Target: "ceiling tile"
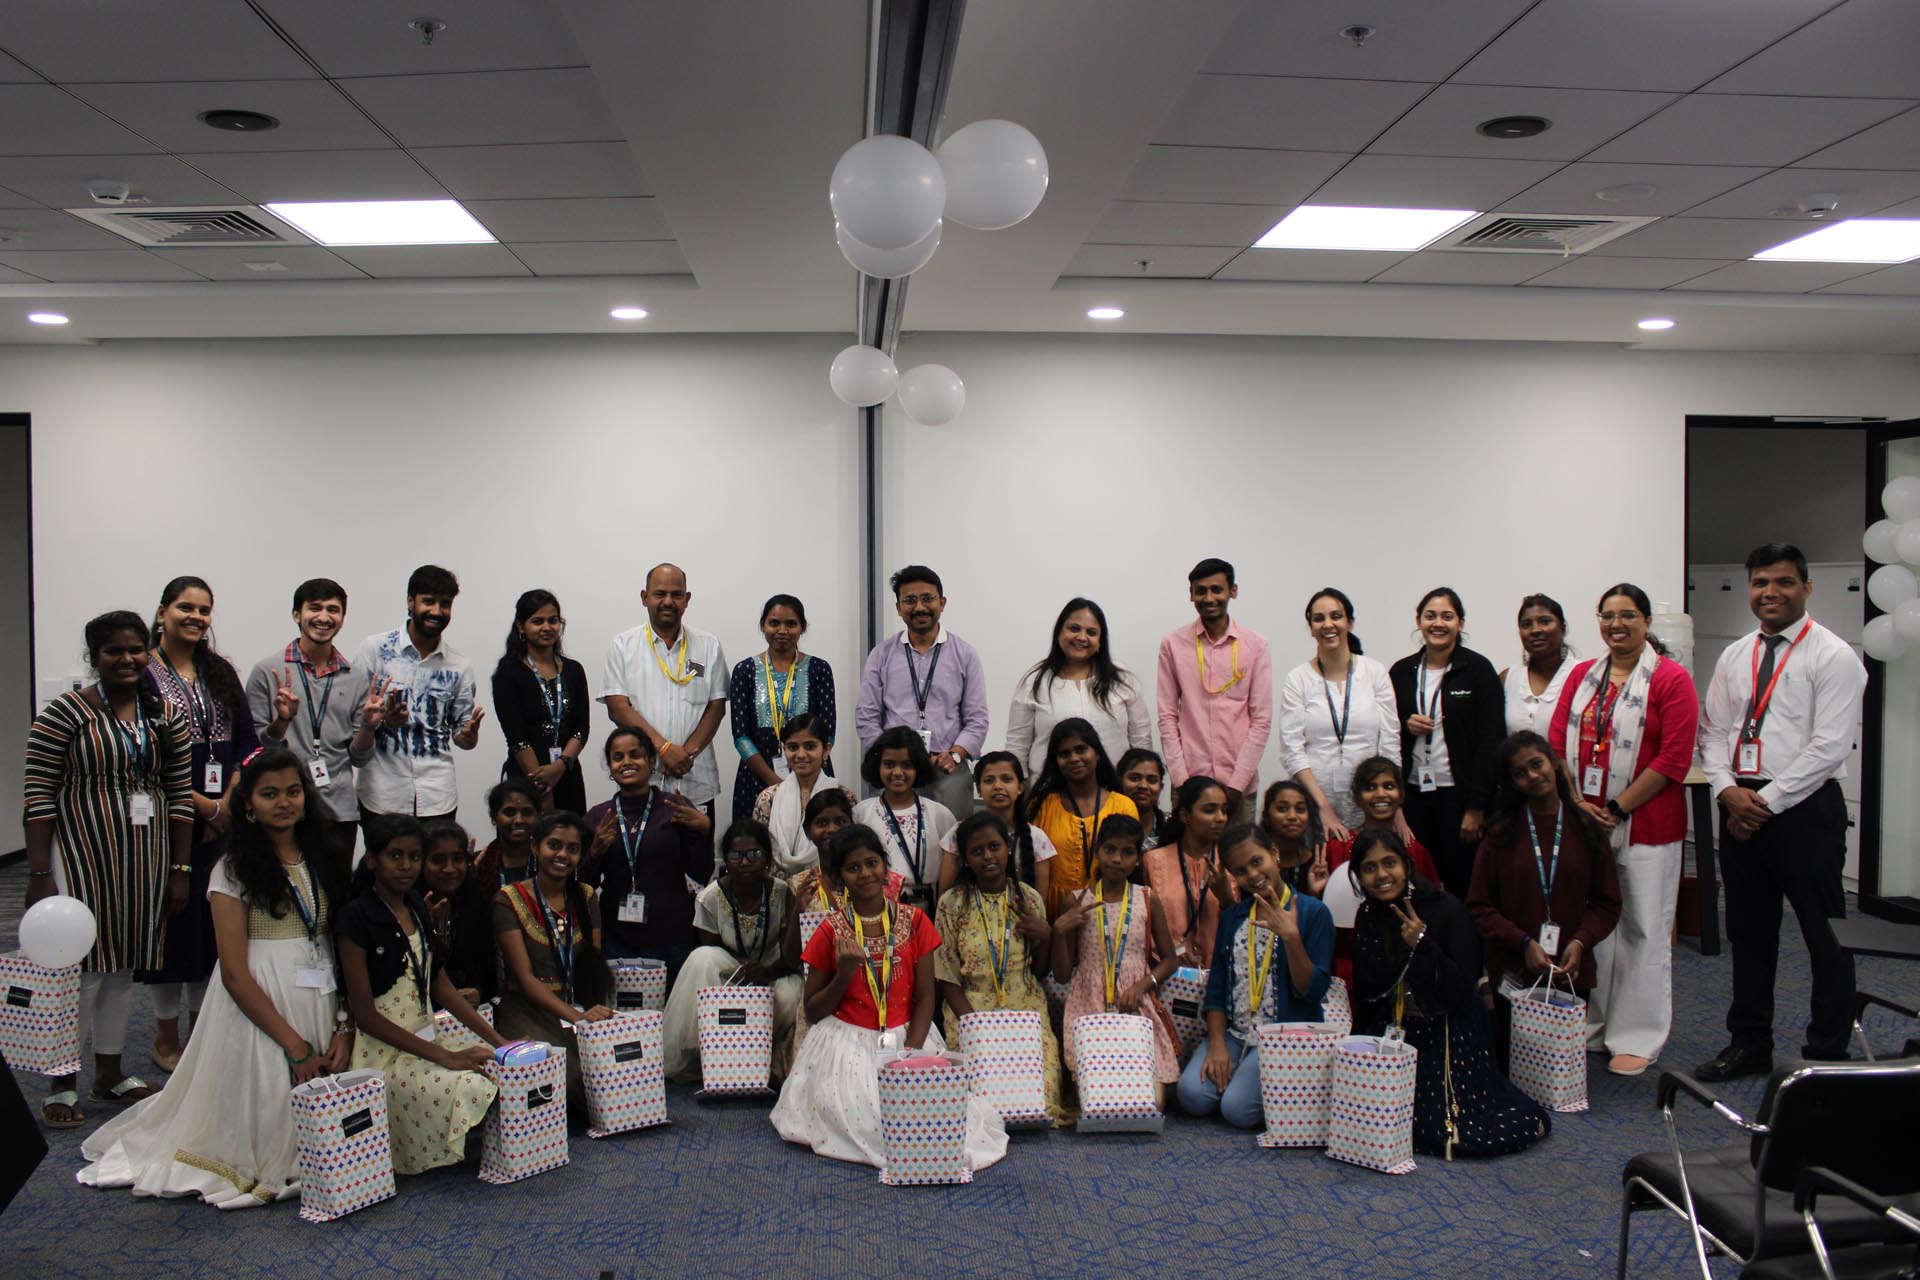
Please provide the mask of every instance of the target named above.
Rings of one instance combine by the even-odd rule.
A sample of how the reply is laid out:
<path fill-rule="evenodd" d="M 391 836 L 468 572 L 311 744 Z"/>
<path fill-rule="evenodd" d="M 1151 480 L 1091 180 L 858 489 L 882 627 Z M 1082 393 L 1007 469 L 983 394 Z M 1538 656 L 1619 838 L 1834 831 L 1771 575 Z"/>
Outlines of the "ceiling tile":
<path fill-rule="evenodd" d="M 1347 0 L 1290 0 L 1286 3 L 1248 4 L 1244 13 L 1204 66 L 1208 72 L 1262 75 L 1440 82 L 1524 11 L 1534 0 L 1481 0 L 1469 5 L 1436 6 L 1428 0 L 1371 0 L 1362 14 Z M 1377 28 L 1360 48 L 1342 32 L 1358 20 Z"/>
<path fill-rule="evenodd" d="M 390 140 L 333 86 L 323 81 L 249 81 L 243 82 L 95 84 L 76 86 L 73 91 L 109 115 L 139 129 L 144 136 L 174 152 L 281 151 L 368 148 L 390 145 Z M 197 118 L 205 111 L 235 109 L 260 112 L 279 119 L 279 127 L 259 132 L 231 132 L 208 127 Z"/>
<path fill-rule="evenodd" d="M 1897 204 L 1880 210 L 1876 216 L 1883 217 L 1912 218 L 1920 218 L 1920 199 L 1916 199 Z"/>
<path fill-rule="evenodd" d="M 674 239 L 656 200 L 647 198 L 608 199 L 578 199 L 467 201 L 464 206 L 501 241 L 536 243 L 595 241 L 662 241 Z"/>
<path fill-rule="evenodd" d="M 0 283 L 35 283 L 40 282 L 40 278 L 23 271 L 16 270 L 10 267 L 0 266 Z"/>
<path fill-rule="evenodd" d="M 1582 162 L 1565 167 L 1508 202 L 1513 209 L 1537 213 L 1617 214 L 1625 216 L 1672 215 L 1769 172 L 1761 167 L 1659 165 Z M 1648 194 L 1620 199 L 1600 199 L 1595 192 L 1634 185 L 1654 188 Z"/>
<path fill-rule="evenodd" d="M 1550 254 L 1487 253 L 1427 251 L 1415 254 L 1371 279 L 1375 283 L 1473 285 L 1514 285 L 1559 265 L 1562 259 Z"/>
<path fill-rule="evenodd" d="M 94 203 L 88 189 L 92 182 L 103 180 L 126 183 L 133 194 L 147 197 L 147 203 L 158 206 L 215 204 L 233 202 L 238 194 L 176 158 L 158 154 L 139 155 L 70 157 L 29 157 L 0 159 L 0 183 L 53 208 L 90 207 Z"/>
<path fill-rule="evenodd" d="M 1439 156 L 1467 156 L 1518 159 L 1573 160 L 1651 116 L 1674 99 L 1672 94 L 1451 84 L 1436 88 L 1367 148 L 1370 153 Z M 1509 140 L 1484 137 L 1475 128 L 1485 120 L 1512 115 L 1536 115 L 1551 121 L 1551 127 L 1535 137 Z"/>
<path fill-rule="evenodd" d="M 0 208 L 10 209 L 19 208 L 37 208 L 39 203 L 24 195 L 5 188 L 0 188 Z"/>
<path fill-rule="evenodd" d="M 476 277 L 525 276 L 532 273 L 503 245 L 438 245 L 434 246 L 379 246 L 337 249 L 334 253 L 375 278 L 394 279 L 471 276 Z"/>
<path fill-rule="evenodd" d="M 1920 30 L 1912 0 L 1846 0 L 1706 86 L 1710 92 L 1778 94 L 1822 94 L 1868 97 L 1920 97 Z"/>
<path fill-rule="evenodd" d="M 1349 159 L 1345 153 L 1151 145 L 1119 195 L 1122 199 L 1282 205 L 1295 205 Z"/>
<path fill-rule="evenodd" d="M 36 83 L 43 79 L 17 61 L 0 52 L 0 83 Z"/>
<path fill-rule="evenodd" d="M 1920 263 L 1907 263 L 1885 267 L 1817 291 L 1822 294 L 1863 294 L 1905 296 L 1920 296 Z"/>
<path fill-rule="evenodd" d="M 420 74 L 583 65 L 584 60 L 564 19 L 547 0 L 462 0 L 458 5 L 422 7 L 419 12 L 435 14 L 448 24 L 429 44 L 407 26 L 412 15 L 399 12 L 390 0 L 258 0 L 262 7 L 330 77 Z"/>
<path fill-rule="evenodd" d="M 1215 279 L 1317 282 L 1365 281 L 1408 256 L 1397 252 L 1299 250 L 1291 249 L 1247 249 L 1215 275 Z"/>
<path fill-rule="evenodd" d="M 1209 277 L 1239 253 L 1241 248 L 1216 247 L 1092 244 L 1082 246 L 1063 273 L 1062 277 L 1167 278 L 1205 279 Z M 1140 267 L 1142 260 L 1149 265 Z"/>
<path fill-rule="evenodd" d="M 328 250 L 315 247 L 262 247 L 250 250 L 235 248 L 155 249 L 155 255 L 215 280 L 269 283 L 283 281 L 310 279 L 365 278 L 364 274 Z M 275 272 L 258 272 L 247 267 L 247 262 L 280 262 L 287 270 Z"/>
<path fill-rule="evenodd" d="M 1770 217 L 1774 209 L 1795 208 L 1815 197 L 1837 197 L 1836 218 L 1842 218 L 1874 213 L 1905 200 L 1920 197 L 1920 171 L 1833 170 L 1798 167 L 1775 172 L 1688 210 L 1688 215 L 1748 218 Z"/>
<path fill-rule="evenodd" d="M 583 68 L 367 78 L 340 81 L 340 86 L 407 147 L 417 147 L 604 141 L 622 137 L 605 105 L 592 72 Z"/>
<path fill-rule="evenodd" d="M 515 255 L 536 274 L 542 276 L 596 275 L 684 275 L 691 271 L 678 244 L 671 241 L 621 241 L 617 242 L 515 243 L 509 246 Z"/>
<path fill-rule="evenodd" d="M 133 247 L 121 237 L 69 214 L 55 210 L 17 209 L 0 213 L 0 245 L 8 251 L 106 250 L 125 249 Z"/>
<path fill-rule="evenodd" d="M 55 82 L 72 83 L 152 80 L 158 72 L 171 80 L 312 79 L 316 72 L 241 0 L 87 0 L 83 3 L 7 3 L 0 37 L 9 51 Z"/>
<path fill-rule="evenodd" d="M 1803 293 L 1859 276 L 1875 269 L 1871 265 L 1804 262 L 1761 262 L 1745 261 L 1731 264 L 1678 284 L 1674 288 L 1683 290 L 1785 293 Z"/>
<path fill-rule="evenodd" d="M 1717 258 L 1723 260 L 1741 260 L 1806 233 L 1805 226 L 1768 219 L 1720 219 L 1683 217 L 1662 219 L 1595 248 L 1591 253 L 1604 257 L 1626 257 Z"/>
<path fill-rule="evenodd" d="M 0 155 L 101 155 L 153 153 L 157 148 L 62 89 L 49 85 L 0 85 Z"/>
<path fill-rule="evenodd" d="M 0 252 L 0 264 L 17 268 L 45 280 L 62 283 L 79 282 L 145 282 L 197 280 L 202 278 L 185 267 L 164 260 L 141 249 L 130 248 L 122 250 L 30 252 Z"/>
<path fill-rule="evenodd" d="M 1913 103 L 1845 98 L 1746 96 L 1695 94 L 1682 99 L 1585 158 L 1593 160 L 1690 164 L 1777 165 L 1790 163 L 1910 107 Z"/>
<path fill-rule="evenodd" d="M 635 197 L 652 195 L 625 142 L 434 148 L 415 149 L 414 156 L 457 197 L 463 199 L 505 199 L 561 197 Z"/>
<path fill-rule="evenodd" d="M 1310 203 L 1321 205 L 1471 209 L 1485 211 L 1500 207 L 1509 197 L 1538 182 L 1558 168 L 1558 162 L 1364 154 L 1356 157 L 1329 181 L 1311 194 Z"/>
<path fill-rule="evenodd" d="M 1920 169 L 1920 108 L 1915 108 L 1860 132 L 1802 160 L 1801 164 L 1825 167 L 1888 169 Z"/>
<path fill-rule="evenodd" d="M 1294 150 L 1359 151 L 1426 92 L 1428 85 L 1392 82 L 1202 74 L 1196 78 L 1170 120 L 1150 140 L 1160 143 L 1224 147 L 1257 147 Z"/>
<path fill-rule="evenodd" d="M 1156 244 L 1246 247 L 1272 227 L 1284 215 L 1285 209 L 1250 205 L 1222 205 L 1195 203 L 1114 201 L 1086 239 L 1088 243 L 1131 244 Z"/>
<path fill-rule="evenodd" d="M 1544 85 L 1591 88 L 1690 91 L 1831 6 L 1835 0 L 1657 0 L 1542 0 L 1455 75 L 1455 82 L 1512 85 Z"/>
<path fill-rule="evenodd" d="M 251 202 L 440 199 L 450 194 L 406 152 L 390 148 L 342 151 L 250 152 L 183 155 L 179 158 L 210 175 Z"/>
<path fill-rule="evenodd" d="M 1526 285 L 1650 290 L 1662 289 L 1727 264 L 1710 259 L 1597 257 L 1587 256 L 1554 268 L 1528 281 Z"/>

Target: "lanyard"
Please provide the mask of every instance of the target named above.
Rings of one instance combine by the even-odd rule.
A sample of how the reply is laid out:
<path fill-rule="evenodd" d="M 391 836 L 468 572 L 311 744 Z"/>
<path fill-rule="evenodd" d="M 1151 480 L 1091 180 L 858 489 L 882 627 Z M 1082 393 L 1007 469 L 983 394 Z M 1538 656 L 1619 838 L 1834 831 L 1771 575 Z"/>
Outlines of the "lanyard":
<path fill-rule="evenodd" d="M 403 967 L 412 975 L 423 1009 L 431 1013 L 432 1007 L 429 994 L 431 986 L 430 972 L 432 955 L 427 943 L 427 928 L 409 902 L 407 909 L 415 924 L 415 933 L 409 937 L 397 910 L 387 903 L 399 925 L 403 944 Z M 420 943 L 420 955 L 416 957 L 413 943 L 416 938 Z"/>
<path fill-rule="evenodd" d="M 787 675 L 783 699 L 776 699 L 776 674 L 768 658 L 764 657 L 760 659 L 765 679 L 770 725 L 777 740 L 791 712 L 800 664 L 805 661 L 805 656 L 796 652 L 794 662 Z"/>
<path fill-rule="evenodd" d="M 1091 877 L 1094 852 L 1093 840 L 1097 830 L 1099 818 L 1103 805 L 1097 785 L 1091 813 L 1084 815 L 1080 813 L 1077 801 L 1066 791 L 1061 792 L 1065 802 L 1063 808 L 1070 807 L 1070 813 L 1075 822 L 1082 848 L 1083 881 Z"/>
<path fill-rule="evenodd" d="M 318 926 L 318 903 L 317 896 L 311 908 L 301 894 L 301 883 L 306 882 L 312 892 L 304 861 L 299 866 L 301 874 L 297 879 L 292 868 L 283 863 L 283 872 L 286 876 L 293 901 L 311 945 L 317 946 Z"/>
<path fill-rule="evenodd" d="M 1197 893 L 1187 871 L 1188 857 L 1183 850 L 1178 852 L 1183 888 L 1188 908 L 1188 923 L 1187 934 L 1190 938 L 1198 932 L 1201 913 L 1208 896 L 1208 877 L 1218 852 L 1217 846 L 1203 861 L 1204 865 Z"/>
<path fill-rule="evenodd" d="M 199 678 L 189 683 L 180 674 L 163 651 L 160 656 L 168 671 L 184 693 L 187 712 L 191 726 L 202 741 L 210 743 L 213 739 L 214 717 L 211 702 L 206 699 Z"/>
<path fill-rule="evenodd" d="M 120 735 L 131 758 L 133 772 L 137 775 L 148 771 L 151 761 L 151 737 L 146 715 L 136 694 L 134 705 L 134 726 L 131 730 L 114 710 L 102 685 L 96 685 L 96 691 L 107 719 L 112 723 Z"/>
<path fill-rule="evenodd" d="M 531 899 L 537 906 L 548 934 L 550 946 L 555 956 L 565 1000 L 572 1000 L 573 959 L 576 941 L 573 934 L 570 894 L 564 917 L 556 917 L 550 908 L 544 892 L 532 879 L 519 883 L 523 898 Z"/>
<path fill-rule="evenodd" d="M 1539 873 L 1548 922 L 1552 922 L 1552 908 L 1551 895 L 1559 867 L 1564 816 L 1564 805 L 1556 811 L 1552 853 L 1550 861 L 1544 856 L 1540 845 L 1538 831 L 1530 812 L 1527 816 L 1527 825 L 1535 855 L 1536 869 Z"/>
<path fill-rule="evenodd" d="M 913 694 L 922 727 L 927 726 L 926 707 L 931 695 L 934 677 L 944 647 L 943 643 L 936 643 L 931 654 L 926 680 L 924 686 L 919 678 L 913 645 L 909 642 L 904 644 Z"/>
<path fill-rule="evenodd" d="M 770 883 L 763 883 L 760 912 L 753 944 L 747 945 L 736 901 L 731 891 L 726 888 L 722 890 L 731 914 L 734 930 L 734 940 L 740 951 L 737 957 L 744 962 L 756 958 L 762 950 L 767 937 L 770 918 Z"/>
<path fill-rule="evenodd" d="M 694 677 L 686 672 L 688 642 L 685 627 L 680 632 L 676 665 L 674 669 L 669 668 L 656 642 L 656 638 L 649 625 L 643 625 L 643 631 L 650 650 L 663 675 L 676 685 L 684 686 L 690 683 Z"/>
<path fill-rule="evenodd" d="M 312 694 L 305 661 L 301 660 L 295 663 L 301 682 L 304 702 L 316 750 L 321 746 L 321 729 L 329 702 L 335 678 L 339 672 L 337 666 L 322 679 L 322 693 L 317 703 Z"/>
<path fill-rule="evenodd" d="M 1131 890 L 1124 890 L 1119 904 L 1121 908 L 1117 929 L 1109 929 L 1107 922 L 1109 917 L 1103 897 L 1104 881 L 1095 881 L 1094 900 L 1100 911 L 1101 931 L 1103 946 L 1103 973 L 1107 1008 L 1112 1009 L 1117 1002 L 1118 976 L 1127 942 L 1132 900 Z"/>
<path fill-rule="evenodd" d="M 886 920 L 886 929 L 883 936 L 884 950 L 882 966 L 877 973 L 871 954 L 866 945 L 864 922 L 853 908 L 849 897 L 846 908 L 862 948 L 865 971 L 870 994 L 877 1012 L 880 1031 L 885 1032 L 888 1026 L 887 1018 L 894 950 L 893 931 L 898 918 L 898 911 L 890 904 L 883 908 Z"/>
<path fill-rule="evenodd" d="M 1419 714 L 1434 720 L 1437 729 L 1442 698 L 1442 684 L 1451 667 L 1450 663 L 1442 669 L 1436 680 L 1431 698 L 1427 696 L 1426 685 L 1428 667 L 1423 656 L 1418 665 L 1418 683 L 1416 697 L 1416 708 Z M 1427 746 L 1431 746 L 1434 732 L 1430 730 L 1425 739 Z"/>
<path fill-rule="evenodd" d="M 637 892 L 638 856 L 643 844 L 650 820 L 654 792 L 650 789 L 640 817 L 637 833 L 631 831 L 619 795 L 613 801 L 621 841 L 629 870 L 629 892 Z"/>
<path fill-rule="evenodd" d="M 924 874 L 926 831 L 923 801 L 915 795 L 916 833 L 913 848 L 909 849 L 903 830 L 890 804 L 883 799 L 882 806 L 896 841 L 913 874 L 913 884 L 922 885 L 926 883 Z"/>
<path fill-rule="evenodd" d="M 1762 724 L 1770 705 L 1772 697 L 1787 664 L 1799 643 L 1805 639 L 1813 624 L 1810 618 L 1794 638 L 1788 642 L 1787 650 L 1776 664 L 1764 694 L 1758 689 L 1758 676 L 1764 642 L 1756 635 L 1752 659 L 1752 672 L 1753 698 L 1741 737 L 1741 741 L 1754 742 L 1759 740 Z"/>
<path fill-rule="evenodd" d="M 995 927 L 988 917 L 987 906 L 989 895 L 976 891 L 977 903 L 990 960 L 990 967 L 996 999 L 995 1008 L 1005 1007 L 1005 986 L 1013 944 L 1013 914 L 1010 897 L 1013 890 L 1010 885 L 1008 890 L 994 899 L 999 916 L 1000 947 L 996 950 L 994 943 Z"/>
<path fill-rule="evenodd" d="M 1583 715 L 1593 730 L 1593 757 L 1597 758 L 1604 752 L 1611 754 L 1611 733 L 1618 702 L 1624 691 L 1626 680 L 1616 687 L 1610 682 L 1610 671 L 1602 676 L 1600 693 L 1589 704 Z"/>
<path fill-rule="evenodd" d="M 1239 643 L 1237 636 L 1231 642 L 1231 677 L 1217 689 L 1207 688 L 1206 664 L 1203 645 L 1204 627 L 1195 633 L 1196 660 L 1199 672 L 1202 691 L 1210 695 L 1219 695 L 1243 680 L 1243 673 L 1239 667 L 1238 656 Z"/>
<path fill-rule="evenodd" d="M 1334 711 L 1331 687 L 1316 657 L 1315 666 L 1322 676 L 1324 692 L 1330 717 L 1338 745 L 1343 749 L 1351 719 L 1351 697 L 1356 673 L 1350 660 L 1344 688 L 1342 710 L 1337 716 Z"/>
<path fill-rule="evenodd" d="M 1247 923 L 1248 971 L 1251 1018 L 1258 1024 L 1277 949 L 1277 939 L 1274 934 L 1256 921 L 1255 914 L 1256 909 L 1250 909 Z M 1283 883 L 1281 905 L 1283 910 L 1292 894 Z M 1266 933 L 1266 944 L 1263 956 L 1257 944 L 1258 934 Z"/>
<path fill-rule="evenodd" d="M 551 681 L 539 674 L 530 658 L 527 664 L 530 671 L 534 674 L 547 715 L 553 741 L 553 752 L 557 755 L 564 744 L 561 737 L 562 721 L 567 705 L 564 683 L 564 666 Z M 684 648 L 681 656 L 684 660 Z"/>

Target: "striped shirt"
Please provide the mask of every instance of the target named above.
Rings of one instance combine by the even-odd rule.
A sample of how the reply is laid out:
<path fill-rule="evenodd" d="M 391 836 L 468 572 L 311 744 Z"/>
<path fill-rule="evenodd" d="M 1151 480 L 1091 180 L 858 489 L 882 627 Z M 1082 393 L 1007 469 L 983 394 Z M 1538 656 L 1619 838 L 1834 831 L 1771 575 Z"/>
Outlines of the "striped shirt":
<path fill-rule="evenodd" d="M 670 648 L 644 624 L 615 636 L 608 652 L 599 699 L 604 704 L 610 696 L 624 696 L 643 719 L 670 742 L 683 746 L 711 704 L 728 700 L 730 672 L 717 636 L 683 625 L 680 638 Z M 687 776 L 676 778 L 657 770 L 652 785 L 678 793 L 694 804 L 704 804 L 720 795 L 720 779 L 716 755 L 710 742 L 696 757 Z M 687 677 L 684 684 L 676 681 L 668 672 Z"/>

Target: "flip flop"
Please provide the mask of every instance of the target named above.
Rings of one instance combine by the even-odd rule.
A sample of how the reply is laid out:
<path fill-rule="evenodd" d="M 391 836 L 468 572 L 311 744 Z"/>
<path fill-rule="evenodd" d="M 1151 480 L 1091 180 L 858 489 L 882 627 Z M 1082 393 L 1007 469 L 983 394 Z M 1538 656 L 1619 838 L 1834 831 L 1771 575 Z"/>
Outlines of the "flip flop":
<path fill-rule="evenodd" d="M 136 1076 L 128 1075 L 103 1092 L 97 1085 L 90 1090 L 89 1099 L 94 1102 L 124 1104 L 145 1100 L 156 1095 L 160 1091 Z"/>
<path fill-rule="evenodd" d="M 41 1112 L 43 1122 L 48 1128 L 60 1129 L 77 1128 L 87 1123 L 87 1118 L 79 1109 L 77 1091 L 65 1090 L 48 1094 L 43 1100 Z M 56 1119 L 49 1109 L 54 1107 L 64 1107 L 67 1113 L 65 1119 Z"/>

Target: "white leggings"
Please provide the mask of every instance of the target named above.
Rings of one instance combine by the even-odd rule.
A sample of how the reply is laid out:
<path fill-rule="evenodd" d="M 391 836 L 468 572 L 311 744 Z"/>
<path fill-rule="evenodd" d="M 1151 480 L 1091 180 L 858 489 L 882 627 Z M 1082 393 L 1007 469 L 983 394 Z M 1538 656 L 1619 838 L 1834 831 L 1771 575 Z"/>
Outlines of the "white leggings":
<path fill-rule="evenodd" d="M 82 972 L 81 979 L 78 1019 L 80 1044 L 84 1047 L 91 1035 L 95 1055 L 115 1056 L 123 1053 L 131 1005 L 132 971 L 124 970 L 113 972 Z"/>
<path fill-rule="evenodd" d="M 169 983 L 148 985 L 156 1019 L 164 1020 L 176 1019 L 180 1016 L 183 992 L 188 1012 L 197 1012 L 203 1003 L 207 985 L 205 981 L 191 983 Z"/>

